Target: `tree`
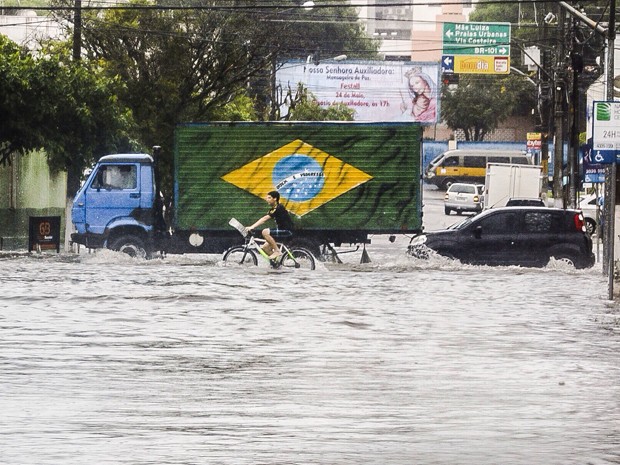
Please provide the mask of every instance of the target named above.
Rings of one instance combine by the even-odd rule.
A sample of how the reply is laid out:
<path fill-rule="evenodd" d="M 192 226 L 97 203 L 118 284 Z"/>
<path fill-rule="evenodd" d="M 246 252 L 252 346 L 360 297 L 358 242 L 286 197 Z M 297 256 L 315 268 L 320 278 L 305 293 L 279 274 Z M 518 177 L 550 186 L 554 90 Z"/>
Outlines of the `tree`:
<path fill-rule="evenodd" d="M 213 110 L 211 116 L 214 121 L 255 121 L 257 118 L 257 114 L 255 106 L 255 101 L 244 92 L 238 95 L 228 103 Z"/>
<path fill-rule="evenodd" d="M 0 35 L 0 113 L 5 117 L 0 128 L 0 162 L 7 163 L 12 155 L 42 148 L 47 154 L 51 170 L 66 170 L 68 174 L 67 192 L 70 197 L 77 190 L 84 168 L 103 154 L 132 147 L 130 135 L 132 124 L 131 113 L 121 104 L 116 96 L 122 86 L 119 80 L 105 77 L 97 68 L 74 63 L 70 60 L 67 49 L 53 44 L 46 46 L 37 57 Z"/>
<path fill-rule="evenodd" d="M 299 84 L 295 96 L 289 91 L 289 112 L 285 119 L 291 121 L 354 121 L 354 110 L 341 103 L 327 107 L 329 108 L 322 108 L 315 97 L 301 84 Z"/>
<path fill-rule="evenodd" d="M 466 140 L 481 141 L 490 132 L 494 130 L 513 113 L 518 106 L 522 105 L 521 98 L 524 94 L 524 84 L 522 78 L 513 76 L 499 77 L 488 75 L 461 75 L 458 86 L 454 88 L 444 85 L 442 89 L 442 119 L 451 129 L 456 130 L 460 129 L 464 131 Z"/>
<path fill-rule="evenodd" d="M 342 18 L 352 18 L 353 7 L 322 8 L 308 12 L 291 2 L 284 8 L 248 0 L 177 1 L 155 3 L 149 0 L 132 0 L 122 9 L 85 10 L 82 15 L 83 60 L 99 63 L 109 76 L 119 78 L 126 86 L 119 92 L 119 100 L 130 108 L 138 124 L 138 139 L 146 146 L 161 145 L 163 173 L 171 173 L 174 128 L 178 122 L 212 120 L 221 115 L 221 110 L 247 92 L 256 104 L 259 117 L 264 114 L 266 90 L 270 88 L 270 78 L 276 60 L 290 56 L 303 57 L 319 48 L 327 55 L 348 53 L 352 56 L 363 56 L 376 50 L 358 25 L 342 22 Z M 171 193 L 171 178 L 165 174 L 162 183 L 166 192 Z M 74 3 L 61 0 L 69 7 Z"/>

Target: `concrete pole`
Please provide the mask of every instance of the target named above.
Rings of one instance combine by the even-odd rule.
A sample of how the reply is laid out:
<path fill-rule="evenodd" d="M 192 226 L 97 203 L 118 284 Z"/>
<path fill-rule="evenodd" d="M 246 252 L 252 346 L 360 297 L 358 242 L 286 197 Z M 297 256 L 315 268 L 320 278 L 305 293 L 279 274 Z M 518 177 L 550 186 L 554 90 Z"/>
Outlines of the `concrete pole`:
<path fill-rule="evenodd" d="M 558 208 L 564 207 L 562 182 L 563 178 L 563 157 L 565 126 L 564 102 L 566 95 L 565 81 L 563 72 L 565 67 L 564 64 L 564 37 L 565 13 L 561 9 L 559 13 L 558 24 L 560 35 L 560 40 L 556 52 L 555 69 L 553 85 L 554 105 L 554 161 L 553 186 L 554 206 Z"/>
<path fill-rule="evenodd" d="M 607 244 L 609 252 L 608 254 L 608 266 L 607 270 L 608 276 L 608 296 L 609 300 L 613 300 L 614 275 L 615 263 L 614 254 L 615 242 L 615 226 L 616 182 L 616 175 L 617 167 L 615 161 L 611 166 L 611 172 L 609 178 L 609 182 L 611 185 L 609 190 L 610 196 L 605 199 L 605 204 L 609 206 Z M 614 66 L 614 58 L 615 28 L 616 24 L 615 17 L 616 0 L 610 0 L 610 18 L 607 33 L 608 38 L 607 49 L 606 92 L 606 100 L 610 101 L 614 100 L 614 79 L 615 75 Z"/>

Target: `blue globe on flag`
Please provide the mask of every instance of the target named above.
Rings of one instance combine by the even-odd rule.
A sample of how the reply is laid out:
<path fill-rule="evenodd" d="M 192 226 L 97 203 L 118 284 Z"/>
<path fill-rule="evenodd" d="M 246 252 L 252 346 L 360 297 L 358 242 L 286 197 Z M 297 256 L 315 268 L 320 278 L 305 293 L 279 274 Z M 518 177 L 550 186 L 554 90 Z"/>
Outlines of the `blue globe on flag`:
<path fill-rule="evenodd" d="M 277 162 L 272 172 L 272 176 L 273 184 L 276 188 L 282 197 L 292 201 L 301 202 L 310 200 L 317 196 L 321 191 L 325 182 L 325 175 L 320 165 L 312 157 L 304 155 L 294 154 L 283 158 Z"/>

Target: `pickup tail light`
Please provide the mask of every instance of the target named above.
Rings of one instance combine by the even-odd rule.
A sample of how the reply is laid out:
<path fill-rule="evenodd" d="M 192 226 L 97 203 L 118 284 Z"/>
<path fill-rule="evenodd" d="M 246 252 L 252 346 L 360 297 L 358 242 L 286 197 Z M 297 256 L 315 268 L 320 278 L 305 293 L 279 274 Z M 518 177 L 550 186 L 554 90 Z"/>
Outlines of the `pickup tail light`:
<path fill-rule="evenodd" d="M 582 214 L 583 213 L 576 213 L 574 216 L 574 223 L 577 230 L 580 231 L 584 232 L 586 231 L 584 218 Z"/>

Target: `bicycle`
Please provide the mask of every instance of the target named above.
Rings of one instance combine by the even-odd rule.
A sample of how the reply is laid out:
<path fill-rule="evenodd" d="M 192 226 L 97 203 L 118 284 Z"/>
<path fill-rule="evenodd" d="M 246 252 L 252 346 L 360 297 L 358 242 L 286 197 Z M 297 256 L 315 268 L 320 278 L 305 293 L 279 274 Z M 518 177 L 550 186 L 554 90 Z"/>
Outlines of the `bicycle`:
<path fill-rule="evenodd" d="M 304 247 L 294 246 L 289 247 L 279 242 L 277 244 L 283 254 L 275 259 L 270 259 L 268 254 L 263 250 L 262 245 L 266 243 L 266 240 L 254 237 L 254 235 L 238 221 L 234 217 L 229 221 L 229 225 L 236 229 L 246 239 L 244 244 L 231 247 L 224 253 L 223 262 L 232 263 L 243 266 L 258 266 L 258 254 L 268 262 L 272 268 L 289 268 L 315 270 L 315 259 L 312 253 Z"/>

